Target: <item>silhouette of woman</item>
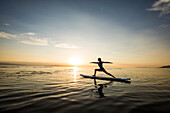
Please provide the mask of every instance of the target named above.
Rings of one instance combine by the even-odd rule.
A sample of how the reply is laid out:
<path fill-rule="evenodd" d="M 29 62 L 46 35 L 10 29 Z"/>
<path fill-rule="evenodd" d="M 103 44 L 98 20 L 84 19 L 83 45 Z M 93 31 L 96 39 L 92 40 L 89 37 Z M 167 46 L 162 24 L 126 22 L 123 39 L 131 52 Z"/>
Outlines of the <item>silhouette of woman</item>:
<path fill-rule="evenodd" d="M 102 71 L 108 75 L 113 77 L 114 78 L 115 78 L 112 74 L 108 73 L 103 67 L 103 63 L 113 63 L 111 62 L 104 62 L 100 59 L 102 58 L 98 58 L 98 62 L 90 62 L 93 63 L 98 64 L 98 65 L 100 69 L 95 69 L 94 72 L 94 76 L 96 76 L 96 72 L 98 71 Z"/>

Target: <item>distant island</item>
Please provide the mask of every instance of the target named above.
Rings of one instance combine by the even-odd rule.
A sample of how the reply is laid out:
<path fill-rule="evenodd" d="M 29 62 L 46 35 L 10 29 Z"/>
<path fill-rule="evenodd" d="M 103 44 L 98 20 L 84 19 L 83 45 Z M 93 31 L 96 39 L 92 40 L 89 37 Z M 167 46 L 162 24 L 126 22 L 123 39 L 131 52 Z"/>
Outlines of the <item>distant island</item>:
<path fill-rule="evenodd" d="M 158 68 L 170 68 L 170 65 L 166 65 L 168 66 L 162 66 Z"/>

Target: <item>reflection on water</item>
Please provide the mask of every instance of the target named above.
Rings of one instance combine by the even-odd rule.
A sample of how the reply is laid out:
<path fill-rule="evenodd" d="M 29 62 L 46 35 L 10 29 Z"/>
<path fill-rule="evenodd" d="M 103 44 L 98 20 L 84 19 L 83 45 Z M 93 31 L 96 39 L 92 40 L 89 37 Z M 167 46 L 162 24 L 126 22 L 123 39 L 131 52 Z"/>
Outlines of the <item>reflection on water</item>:
<path fill-rule="evenodd" d="M 74 82 L 78 81 L 77 80 L 77 73 L 78 67 L 73 67 L 74 73 Z"/>
<path fill-rule="evenodd" d="M 99 94 L 99 98 L 101 98 L 105 97 L 103 92 L 103 88 L 107 88 L 109 86 L 107 85 L 112 85 L 113 82 L 117 82 L 126 83 L 130 84 L 132 82 L 128 81 L 109 81 L 105 83 L 100 84 L 102 83 L 98 84 L 96 79 L 94 79 L 94 83 L 95 87 L 98 91 L 96 91 L 95 90 L 95 94 Z M 94 90 L 92 90 L 93 91 L 94 93 Z M 91 96 L 92 96 L 92 95 L 91 94 Z"/>
<path fill-rule="evenodd" d="M 131 78 L 132 83 L 128 84 L 120 82 L 114 82 L 98 80 L 88 79 L 83 78 L 79 76 L 80 73 L 89 75 L 93 75 L 93 68 L 77 67 L 63 67 L 23 66 L 4 66 L 0 66 L 0 112 L 23 113 L 41 113 L 45 112 L 58 113 L 75 113 L 81 111 L 81 113 L 87 113 L 91 112 L 96 113 L 136 113 L 140 112 L 145 113 L 147 112 L 168 113 L 170 112 L 170 89 L 170 69 L 148 68 L 121 68 L 123 69 L 108 68 L 107 70 L 119 78 Z M 107 77 L 107 75 L 99 72 L 96 76 L 102 76 Z"/>
<path fill-rule="evenodd" d="M 94 93 L 98 93 L 99 94 L 99 98 L 101 98 L 105 97 L 103 92 L 103 88 L 106 88 L 108 84 L 109 85 L 114 81 L 110 81 L 106 83 L 102 84 L 97 84 L 97 82 L 95 78 L 94 81 L 95 89 L 96 87 L 98 91 Z"/>

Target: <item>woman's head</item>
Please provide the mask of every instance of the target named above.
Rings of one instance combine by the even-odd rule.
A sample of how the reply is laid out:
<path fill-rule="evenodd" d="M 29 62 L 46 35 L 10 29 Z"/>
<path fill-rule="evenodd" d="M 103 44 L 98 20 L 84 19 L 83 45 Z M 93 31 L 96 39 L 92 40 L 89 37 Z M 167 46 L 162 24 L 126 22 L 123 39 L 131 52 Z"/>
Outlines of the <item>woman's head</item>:
<path fill-rule="evenodd" d="M 98 58 L 98 61 L 101 62 L 101 58 Z"/>

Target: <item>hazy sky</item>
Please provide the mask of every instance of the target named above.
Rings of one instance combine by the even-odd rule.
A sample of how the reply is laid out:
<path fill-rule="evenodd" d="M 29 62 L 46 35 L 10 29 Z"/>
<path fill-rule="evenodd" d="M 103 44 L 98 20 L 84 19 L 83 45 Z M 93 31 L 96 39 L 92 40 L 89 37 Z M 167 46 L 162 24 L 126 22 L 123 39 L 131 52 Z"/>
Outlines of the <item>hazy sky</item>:
<path fill-rule="evenodd" d="M 0 61 L 18 61 L 49 62 L 66 63 L 70 57 L 78 57 L 82 59 L 84 63 L 97 60 L 100 56 L 103 60 L 112 61 L 116 65 L 129 65 L 148 66 L 165 65 L 170 64 L 170 0 L 0 0 Z"/>

